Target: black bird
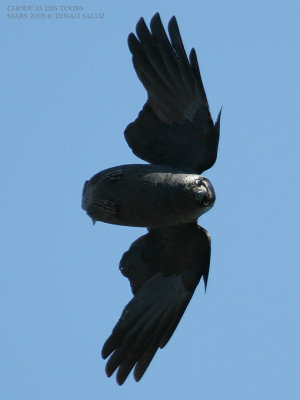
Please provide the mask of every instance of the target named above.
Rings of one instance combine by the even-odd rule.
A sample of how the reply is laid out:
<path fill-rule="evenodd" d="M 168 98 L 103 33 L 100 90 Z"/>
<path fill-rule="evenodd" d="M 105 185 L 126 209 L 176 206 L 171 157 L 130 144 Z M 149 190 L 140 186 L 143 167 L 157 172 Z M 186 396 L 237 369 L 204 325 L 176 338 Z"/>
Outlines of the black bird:
<path fill-rule="evenodd" d="M 148 99 L 135 121 L 128 125 L 125 131 L 126 141 L 136 155 L 151 164 L 124 165 L 101 171 L 84 184 L 82 207 L 93 220 L 122 225 L 148 227 L 148 233 L 135 241 L 120 260 L 120 271 L 129 279 L 134 296 L 125 308 L 111 335 L 105 343 L 102 352 L 103 359 L 110 356 L 106 366 L 106 372 L 109 377 L 117 370 L 117 381 L 121 386 L 134 366 L 134 377 L 136 381 L 140 380 L 158 349 L 166 345 L 177 326 L 201 278 L 206 286 L 208 277 L 210 260 L 210 236 L 206 230 L 196 224 L 198 217 L 210 209 L 216 200 L 214 190 L 208 179 L 200 175 L 215 163 L 219 138 L 220 112 L 215 124 L 212 119 L 201 78 L 195 50 L 191 50 L 189 60 L 185 52 L 175 17 L 170 18 L 168 26 L 170 41 L 167 36 L 158 13 L 152 18 L 149 31 L 143 18 L 138 21 L 135 36 L 132 32 L 128 38 L 128 45 L 133 57 L 133 64 L 137 74 L 148 94 Z"/>

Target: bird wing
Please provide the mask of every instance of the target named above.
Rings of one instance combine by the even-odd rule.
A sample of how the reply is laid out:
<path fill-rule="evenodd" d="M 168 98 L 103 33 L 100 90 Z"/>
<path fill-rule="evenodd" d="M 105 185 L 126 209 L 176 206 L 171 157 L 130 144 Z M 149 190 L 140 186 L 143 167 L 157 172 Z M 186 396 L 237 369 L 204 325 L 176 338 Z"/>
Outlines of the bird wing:
<path fill-rule="evenodd" d="M 128 125 L 124 133 L 126 140 L 133 151 L 137 156 L 151 163 L 171 166 L 185 171 L 201 173 L 212 166 L 216 161 L 219 137 L 220 121 L 220 112 L 215 124 L 212 119 L 201 77 L 195 50 L 191 49 L 189 60 L 186 54 L 175 17 L 171 18 L 168 26 L 170 41 L 167 36 L 158 13 L 152 19 L 150 25 L 151 33 L 142 17 L 136 25 L 136 37 L 132 32 L 128 38 L 128 44 L 133 57 L 133 63 L 137 74 L 148 94 L 148 99 L 135 121 Z"/>
<path fill-rule="evenodd" d="M 134 296 L 125 308 L 111 335 L 104 344 L 102 352 L 103 359 L 110 356 L 106 366 L 106 373 L 110 377 L 117 368 L 117 382 L 121 385 L 135 366 L 134 377 L 136 381 L 140 380 L 158 349 L 166 345 L 176 328 L 202 276 L 206 287 L 208 277 L 210 258 L 210 238 L 206 230 L 194 223 L 177 227 L 152 229 L 133 243 L 130 248 L 123 256 L 120 263 L 120 268 L 122 272 L 130 281 Z"/>

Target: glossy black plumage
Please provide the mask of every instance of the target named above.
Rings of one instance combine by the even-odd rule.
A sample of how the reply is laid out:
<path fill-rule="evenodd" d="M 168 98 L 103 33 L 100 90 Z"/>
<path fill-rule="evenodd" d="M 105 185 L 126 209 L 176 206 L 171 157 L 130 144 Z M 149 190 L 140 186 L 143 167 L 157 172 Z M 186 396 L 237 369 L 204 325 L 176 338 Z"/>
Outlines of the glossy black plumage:
<path fill-rule="evenodd" d="M 136 381 L 140 380 L 158 349 L 166 345 L 178 324 L 202 276 L 206 287 L 210 261 L 210 237 L 206 230 L 196 224 L 198 217 L 214 205 L 215 194 L 211 183 L 199 174 L 213 165 L 217 157 L 220 123 L 220 112 L 215 125 L 211 117 L 201 78 L 195 50 L 193 48 L 188 59 L 183 46 L 175 17 L 169 21 L 169 40 L 162 25 L 159 14 L 155 14 L 151 21 L 149 30 L 142 18 L 138 22 L 135 36 L 132 32 L 127 39 L 136 72 L 147 92 L 148 99 L 135 121 L 128 125 L 125 131 L 126 141 L 137 156 L 151 163 L 151 165 L 124 165 L 101 171 L 84 184 L 82 207 L 92 219 L 116 224 L 148 227 L 148 233 L 135 241 L 120 260 L 120 271 L 129 279 L 134 296 L 125 308 L 118 322 L 103 347 L 102 356 L 107 359 L 106 372 L 109 377 L 117 370 L 117 382 L 122 385 L 133 368 Z"/>
<path fill-rule="evenodd" d="M 195 223 L 175 227 L 150 230 L 148 234 L 135 241 L 121 259 L 120 266 L 121 271 L 130 281 L 134 297 L 124 310 L 119 321 L 103 347 L 102 354 L 104 358 L 113 353 L 107 364 L 106 371 L 109 377 L 118 367 L 117 379 L 118 383 L 122 384 L 133 367 L 135 380 L 140 380 L 150 362 L 158 349 L 165 346 L 176 328 L 202 276 L 206 285 L 209 271 L 210 251 L 210 238 L 206 231 Z"/>
<path fill-rule="evenodd" d="M 190 63 L 187 57 L 182 42 L 175 17 L 172 17 L 169 23 L 169 32 L 172 45 L 170 44 L 158 14 L 156 14 L 151 21 L 151 34 L 142 18 L 137 23 L 137 37 L 133 34 L 129 34 L 128 43 L 133 56 L 133 63 L 136 71 L 148 94 L 148 99 L 136 120 L 125 129 L 125 137 L 129 145 L 137 156 L 151 163 L 166 165 L 190 172 L 201 173 L 212 166 L 216 160 L 219 138 L 220 112 L 215 125 L 211 117 L 207 100 L 201 78 L 195 50 L 193 48 L 190 54 Z"/>

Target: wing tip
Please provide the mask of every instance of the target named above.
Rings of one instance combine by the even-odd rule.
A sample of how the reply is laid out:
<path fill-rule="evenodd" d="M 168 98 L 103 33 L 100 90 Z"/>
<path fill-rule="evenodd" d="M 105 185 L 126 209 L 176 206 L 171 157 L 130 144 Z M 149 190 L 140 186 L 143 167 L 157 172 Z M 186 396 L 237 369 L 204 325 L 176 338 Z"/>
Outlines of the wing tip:
<path fill-rule="evenodd" d="M 111 335 L 106 341 L 103 346 L 101 351 L 101 355 L 103 359 L 105 359 L 113 352 L 114 348 L 111 342 Z"/>
<path fill-rule="evenodd" d="M 192 48 L 189 55 L 189 62 L 192 70 L 196 78 L 200 80 L 202 82 L 199 65 L 197 57 L 196 50 L 193 48 Z M 204 91 L 204 88 L 203 89 Z"/>
<path fill-rule="evenodd" d="M 161 18 L 159 12 L 156 12 L 150 21 L 150 26 L 152 34 L 156 30 L 162 31 L 161 30 L 165 31 L 164 30 Z"/>
<path fill-rule="evenodd" d="M 216 120 L 214 125 L 217 130 L 218 134 L 220 130 L 221 115 L 222 115 L 223 106 L 221 107 Z"/>
<path fill-rule="evenodd" d="M 171 37 L 173 32 L 174 33 L 175 33 L 180 35 L 179 30 L 179 29 L 176 17 L 173 15 L 170 19 L 168 23 L 168 30 Z"/>

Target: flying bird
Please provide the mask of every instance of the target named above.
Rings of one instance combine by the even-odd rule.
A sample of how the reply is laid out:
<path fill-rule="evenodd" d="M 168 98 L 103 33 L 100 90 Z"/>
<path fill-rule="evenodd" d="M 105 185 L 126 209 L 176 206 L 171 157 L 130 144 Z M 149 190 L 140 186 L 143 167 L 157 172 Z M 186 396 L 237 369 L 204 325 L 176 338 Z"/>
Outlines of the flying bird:
<path fill-rule="evenodd" d="M 197 219 L 211 208 L 215 201 L 215 192 L 209 180 L 201 175 L 216 162 L 220 125 L 220 111 L 215 123 L 212 119 L 201 77 L 195 50 L 192 49 L 188 58 L 185 51 L 175 17 L 171 18 L 168 25 L 169 39 L 157 12 L 151 19 L 149 30 L 143 18 L 136 24 L 136 35 L 131 33 L 127 39 L 136 73 L 147 91 L 148 98 L 136 120 L 128 125 L 124 133 L 127 142 L 134 154 L 151 164 L 122 165 L 99 172 L 84 184 L 82 199 L 82 207 L 93 220 L 128 226 L 147 227 L 148 233 L 137 239 L 123 255 L 120 262 L 120 269 L 123 275 L 129 279 L 133 295 L 132 300 L 127 304 L 111 334 L 103 346 L 102 355 L 105 359 L 109 357 L 106 367 L 106 373 L 109 377 L 117 370 L 116 378 L 119 385 L 123 384 L 130 372 L 134 367 L 134 379 L 139 382 L 158 349 L 165 346 L 174 332 L 202 276 L 206 288 L 210 262 L 210 237 L 207 231 L 197 224 Z"/>

